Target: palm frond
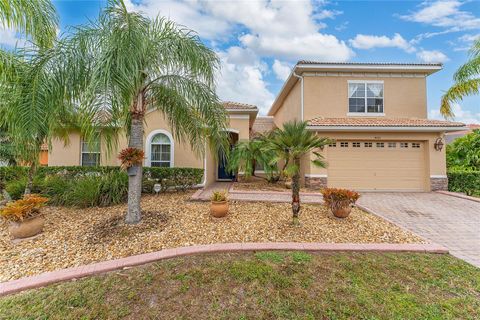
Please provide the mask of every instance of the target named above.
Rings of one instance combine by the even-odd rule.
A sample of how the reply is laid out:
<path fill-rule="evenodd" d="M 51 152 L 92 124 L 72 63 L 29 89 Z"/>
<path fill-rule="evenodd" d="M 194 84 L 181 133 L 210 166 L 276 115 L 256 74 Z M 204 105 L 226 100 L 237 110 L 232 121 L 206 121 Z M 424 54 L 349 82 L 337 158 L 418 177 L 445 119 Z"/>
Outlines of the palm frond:
<path fill-rule="evenodd" d="M 440 113 L 446 118 L 454 118 L 454 114 L 450 105 L 454 102 L 462 100 L 466 96 L 480 93 L 479 92 L 480 84 L 480 78 L 474 78 L 463 82 L 459 82 L 455 84 L 442 96 L 440 109 Z"/>

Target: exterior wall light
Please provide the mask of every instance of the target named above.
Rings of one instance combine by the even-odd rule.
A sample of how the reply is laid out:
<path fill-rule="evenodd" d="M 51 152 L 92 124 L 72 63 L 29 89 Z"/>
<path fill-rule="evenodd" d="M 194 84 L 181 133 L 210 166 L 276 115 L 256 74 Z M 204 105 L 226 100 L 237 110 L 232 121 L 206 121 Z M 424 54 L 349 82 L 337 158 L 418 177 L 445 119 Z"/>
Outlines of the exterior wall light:
<path fill-rule="evenodd" d="M 434 144 L 434 147 L 436 151 L 441 151 L 443 149 L 444 143 L 442 139 L 442 138 L 438 137 L 440 138 L 437 138 Z"/>

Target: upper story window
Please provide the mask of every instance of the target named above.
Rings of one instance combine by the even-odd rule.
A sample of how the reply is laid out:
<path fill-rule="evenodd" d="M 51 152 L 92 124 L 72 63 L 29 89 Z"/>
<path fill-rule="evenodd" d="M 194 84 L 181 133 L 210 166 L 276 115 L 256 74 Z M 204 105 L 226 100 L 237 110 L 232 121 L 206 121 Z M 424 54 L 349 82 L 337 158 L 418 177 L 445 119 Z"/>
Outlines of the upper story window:
<path fill-rule="evenodd" d="M 383 81 L 348 81 L 349 91 L 349 113 L 362 114 L 382 114 L 384 111 L 384 88 Z"/>
<path fill-rule="evenodd" d="M 81 144 L 81 166 L 98 166 L 100 163 L 100 141 L 98 140 L 92 141 L 90 144 L 88 143 L 82 139 Z"/>

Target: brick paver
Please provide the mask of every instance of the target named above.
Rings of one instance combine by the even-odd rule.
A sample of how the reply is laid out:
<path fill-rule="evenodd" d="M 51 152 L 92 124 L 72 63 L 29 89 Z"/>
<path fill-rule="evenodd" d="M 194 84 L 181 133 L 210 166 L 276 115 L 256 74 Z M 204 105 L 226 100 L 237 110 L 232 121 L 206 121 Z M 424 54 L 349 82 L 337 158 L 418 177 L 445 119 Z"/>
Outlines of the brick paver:
<path fill-rule="evenodd" d="M 447 247 L 451 254 L 480 268 L 480 203 L 439 193 L 363 193 L 358 202 L 359 205 L 372 212 L 429 240 Z"/>

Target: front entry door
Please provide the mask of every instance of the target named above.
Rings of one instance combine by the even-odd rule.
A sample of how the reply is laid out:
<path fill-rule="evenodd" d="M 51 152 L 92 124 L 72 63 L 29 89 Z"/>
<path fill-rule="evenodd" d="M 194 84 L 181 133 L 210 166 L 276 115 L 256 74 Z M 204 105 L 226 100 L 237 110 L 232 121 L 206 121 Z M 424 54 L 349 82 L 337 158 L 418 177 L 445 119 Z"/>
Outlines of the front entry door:
<path fill-rule="evenodd" d="M 218 160 L 219 165 L 218 166 L 218 179 L 221 180 L 229 180 L 233 181 L 235 177 L 236 176 L 232 173 L 227 171 L 227 160 L 223 152 L 222 151 L 219 155 Z"/>

